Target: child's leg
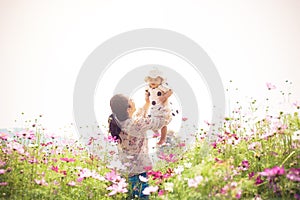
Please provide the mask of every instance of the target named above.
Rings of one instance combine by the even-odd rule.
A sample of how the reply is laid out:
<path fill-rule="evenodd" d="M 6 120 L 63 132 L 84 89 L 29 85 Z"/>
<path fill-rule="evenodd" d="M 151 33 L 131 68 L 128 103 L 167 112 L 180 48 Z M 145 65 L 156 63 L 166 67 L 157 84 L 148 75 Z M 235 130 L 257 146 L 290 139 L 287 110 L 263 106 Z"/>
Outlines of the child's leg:
<path fill-rule="evenodd" d="M 163 126 L 161 130 L 161 136 L 160 141 L 156 144 L 161 145 L 162 145 L 164 142 L 165 144 L 167 131 L 167 126 Z"/>

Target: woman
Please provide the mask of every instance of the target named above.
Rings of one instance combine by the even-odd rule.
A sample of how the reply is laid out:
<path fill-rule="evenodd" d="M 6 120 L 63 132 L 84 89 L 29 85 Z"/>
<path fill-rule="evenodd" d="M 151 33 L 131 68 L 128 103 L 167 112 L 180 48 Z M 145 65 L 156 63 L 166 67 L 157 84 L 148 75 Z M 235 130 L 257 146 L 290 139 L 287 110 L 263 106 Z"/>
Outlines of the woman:
<path fill-rule="evenodd" d="M 126 173 L 127 172 L 132 186 L 133 194 L 146 199 L 149 198 L 141 193 L 148 185 L 146 182 L 140 182 L 139 176 L 147 177 L 146 169 L 151 167 L 152 163 L 148 153 L 148 142 L 146 134 L 147 130 L 157 130 L 161 124 L 163 119 L 157 118 L 150 118 L 145 115 L 150 105 L 148 93 L 146 93 L 145 98 L 146 102 L 143 108 L 139 110 L 138 114 L 134 116 L 136 110 L 134 102 L 124 95 L 118 94 L 112 97 L 110 101 L 111 109 L 113 114 L 109 117 L 109 131 L 113 136 L 117 138 L 118 142 L 119 157 L 123 165 L 127 167 Z"/>

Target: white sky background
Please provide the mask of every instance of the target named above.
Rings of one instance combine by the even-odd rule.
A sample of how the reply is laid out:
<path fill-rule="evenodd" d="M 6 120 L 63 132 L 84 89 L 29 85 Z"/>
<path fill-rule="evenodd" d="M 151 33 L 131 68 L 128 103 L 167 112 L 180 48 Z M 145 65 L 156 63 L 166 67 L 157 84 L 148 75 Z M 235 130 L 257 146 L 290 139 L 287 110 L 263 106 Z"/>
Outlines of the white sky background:
<path fill-rule="evenodd" d="M 73 121 L 73 90 L 77 75 L 84 61 L 95 48 L 108 39 L 120 33 L 140 28 L 160 28 L 169 29 L 183 34 L 195 41 L 204 49 L 214 62 L 226 87 L 230 80 L 234 80 L 233 85 L 238 86 L 241 96 L 265 97 L 266 93 L 265 83 L 269 81 L 280 87 L 286 79 L 293 81 L 293 100 L 300 99 L 300 5 L 300 1 L 253 0 L 249 1 L 209 1 L 189 0 L 185 1 L 167 0 L 158 0 L 146 1 L 140 0 L 114 1 L 110 0 L 96 1 L 38 1 L 8 1 L 2 0 L 0 6 L 0 128 L 16 127 L 14 120 L 20 117 L 20 113 L 24 112 L 27 118 L 35 117 L 40 114 L 44 115 L 44 125 L 49 128 L 63 127 Z"/>

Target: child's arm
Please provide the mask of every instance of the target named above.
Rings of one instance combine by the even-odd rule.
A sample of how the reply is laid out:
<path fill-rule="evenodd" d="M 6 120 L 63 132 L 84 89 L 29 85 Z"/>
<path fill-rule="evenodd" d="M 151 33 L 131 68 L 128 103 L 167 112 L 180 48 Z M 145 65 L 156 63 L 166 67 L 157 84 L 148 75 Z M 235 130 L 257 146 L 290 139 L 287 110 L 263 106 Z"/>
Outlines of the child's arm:
<path fill-rule="evenodd" d="M 160 98 L 160 100 L 163 104 L 173 93 L 173 92 L 170 88 L 168 91 L 163 94 Z"/>
<path fill-rule="evenodd" d="M 145 92 L 145 102 L 144 106 L 137 111 L 136 116 L 142 117 L 146 117 L 146 114 L 149 108 L 150 104 L 149 96 L 149 92 Z"/>

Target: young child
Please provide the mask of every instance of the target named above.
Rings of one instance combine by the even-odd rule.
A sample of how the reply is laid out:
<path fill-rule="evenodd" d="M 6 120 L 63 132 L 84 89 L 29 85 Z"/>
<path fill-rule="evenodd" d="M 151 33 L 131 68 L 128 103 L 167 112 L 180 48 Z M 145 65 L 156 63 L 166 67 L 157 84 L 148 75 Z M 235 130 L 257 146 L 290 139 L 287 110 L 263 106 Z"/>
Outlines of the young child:
<path fill-rule="evenodd" d="M 172 118 L 171 113 L 171 111 L 169 107 L 168 99 L 173 93 L 166 82 L 166 80 L 158 69 L 155 69 L 150 71 L 148 76 L 145 77 L 145 81 L 147 84 L 146 88 L 146 92 L 148 92 L 151 106 L 150 109 L 149 117 L 159 117 L 163 119 L 162 121 L 161 128 L 161 136 L 160 141 L 156 144 L 160 145 L 164 144 L 166 140 L 167 128 L 167 126 L 170 122 Z M 156 134 L 159 130 L 153 130 Z"/>

